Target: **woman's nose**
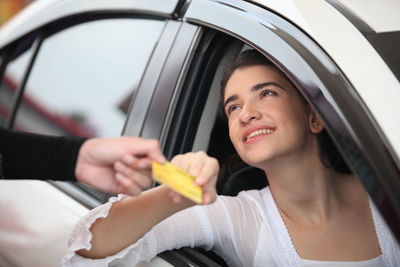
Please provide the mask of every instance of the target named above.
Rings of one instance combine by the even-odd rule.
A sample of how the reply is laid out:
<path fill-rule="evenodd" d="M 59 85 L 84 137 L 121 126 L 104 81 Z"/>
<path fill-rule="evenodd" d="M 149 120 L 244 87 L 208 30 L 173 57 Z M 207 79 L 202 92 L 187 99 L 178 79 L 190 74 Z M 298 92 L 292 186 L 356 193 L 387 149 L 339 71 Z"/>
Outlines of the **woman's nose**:
<path fill-rule="evenodd" d="M 241 111 L 240 114 L 240 121 L 243 123 L 248 123 L 253 120 L 256 120 L 260 118 L 261 114 L 254 105 L 245 105 L 247 106 L 243 106 Z"/>

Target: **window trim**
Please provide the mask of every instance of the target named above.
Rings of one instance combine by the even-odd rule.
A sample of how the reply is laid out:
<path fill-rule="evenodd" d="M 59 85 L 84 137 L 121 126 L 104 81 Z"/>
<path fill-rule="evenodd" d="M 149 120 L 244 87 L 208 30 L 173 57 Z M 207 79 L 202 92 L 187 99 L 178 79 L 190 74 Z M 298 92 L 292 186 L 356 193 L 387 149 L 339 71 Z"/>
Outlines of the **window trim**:
<path fill-rule="evenodd" d="M 6 120 L 5 128 L 12 129 L 14 126 L 15 120 L 17 115 L 18 109 L 22 101 L 23 96 L 25 89 L 27 83 L 38 54 L 40 50 L 44 40 L 43 36 L 39 35 L 36 39 L 32 45 L 33 47 L 33 51 L 28 64 L 26 68 L 20 85 L 17 89 L 14 97 L 13 102 L 11 105 L 11 111 Z"/>
<path fill-rule="evenodd" d="M 214 80 L 213 75 L 225 53 L 224 52 L 229 46 L 226 45 L 233 43 L 234 39 L 224 34 L 221 34 L 213 30 L 204 30 L 200 40 L 194 52 L 195 56 L 192 61 L 185 66 L 185 78 L 180 88 L 174 92 L 175 103 L 169 107 L 168 114 L 170 122 L 165 125 L 161 138 L 165 153 L 167 157 L 171 157 L 179 153 L 185 153 L 193 150 L 201 121 L 208 101 L 210 96 L 208 90 Z M 208 149 L 204 146 L 203 150 Z M 209 130 L 211 135 L 211 128 Z"/>
<path fill-rule="evenodd" d="M 155 57 L 149 64 L 148 69 L 156 69 L 156 71 L 148 71 L 139 85 L 139 92 L 143 92 L 148 96 L 144 99 L 137 95 L 131 111 L 136 116 L 131 116 L 124 131 L 124 134 L 135 135 L 141 136 L 145 138 L 151 138 L 160 139 L 161 147 L 165 147 L 166 134 L 169 130 L 172 119 L 172 112 L 177 104 L 177 97 L 182 87 L 191 58 L 194 56 L 194 50 L 201 35 L 198 27 L 184 22 L 175 22 L 176 32 L 171 41 L 171 45 L 169 51 L 164 51 L 165 61 L 162 65 Z M 154 92 L 147 92 L 148 83 L 155 87 Z M 144 119 L 142 124 L 135 123 L 137 115 Z M 157 76 L 157 80 L 153 79 Z"/>
<path fill-rule="evenodd" d="M 165 112 L 170 102 L 165 100 L 171 96 L 165 91 L 172 92 L 177 82 L 180 69 L 186 57 L 182 57 L 190 46 L 191 42 L 195 35 L 197 27 L 191 25 L 183 26 L 182 22 L 172 21 L 168 21 L 159 43 L 150 60 L 143 75 L 138 87 L 138 91 L 135 98 L 132 102 L 128 112 L 126 124 L 123 130 L 123 135 L 141 136 L 147 138 L 159 138 L 161 134 L 161 130 L 165 117 Z M 180 50 L 178 54 L 175 47 L 179 47 Z M 156 99 L 161 95 L 163 99 Z M 180 38 L 176 38 L 179 34 Z"/>

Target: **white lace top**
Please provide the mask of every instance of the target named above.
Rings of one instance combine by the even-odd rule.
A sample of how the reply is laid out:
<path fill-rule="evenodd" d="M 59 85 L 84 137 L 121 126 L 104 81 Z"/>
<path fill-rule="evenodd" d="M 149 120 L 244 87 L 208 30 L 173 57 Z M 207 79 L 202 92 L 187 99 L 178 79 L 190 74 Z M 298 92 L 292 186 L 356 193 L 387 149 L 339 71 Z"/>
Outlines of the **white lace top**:
<path fill-rule="evenodd" d="M 138 241 L 116 254 L 103 259 L 88 259 L 75 254 L 75 251 L 85 248 L 90 248 L 90 241 L 92 237 L 89 228 L 96 219 L 106 217 L 112 204 L 125 196 L 114 197 L 107 203 L 90 211 L 75 227 L 70 239 L 68 252 L 62 261 L 62 266 L 133 266 L 140 261 L 153 259 L 160 252 L 176 248 L 187 247 L 202 247 L 208 250 L 212 249 L 222 256 L 229 266 L 331 266 L 341 264 L 348 266 L 353 262 L 326 262 L 301 259 L 295 249 L 268 187 L 261 190 L 242 191 L 237 197 L 219 196 L 215 204 L 204 206 L 196 206 L 177 213 L 158 224 Z M 368 261 L 354 262 L 358 267 L 383 266 L 393 267 L 400 266 L 400 249 L 374 205 L 370 202 L 374 222 L 382 254 L 378 257 Z"/>

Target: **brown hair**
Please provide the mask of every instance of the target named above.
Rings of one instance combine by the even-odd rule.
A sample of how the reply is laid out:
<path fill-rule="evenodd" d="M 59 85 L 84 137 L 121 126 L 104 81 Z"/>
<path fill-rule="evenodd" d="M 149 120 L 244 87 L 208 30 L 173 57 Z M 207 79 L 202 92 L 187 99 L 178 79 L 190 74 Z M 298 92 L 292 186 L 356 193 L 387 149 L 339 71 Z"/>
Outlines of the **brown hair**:
<path fill-rule="evenodd" d="M 239 55 L 230 67 L 224 74 L 224 75 L 221 81 L 221 88 L 222 98 L 225 92 L 225 88 L 228 81 L 232 75 L 235 70 L 246 67 L 251 66 L 258 65 L 262 65 L 275 67 L 275 65 L 265 57 L 255 50 L 251 49 L 252 50 L 246 50 L 240 53 Z"/>

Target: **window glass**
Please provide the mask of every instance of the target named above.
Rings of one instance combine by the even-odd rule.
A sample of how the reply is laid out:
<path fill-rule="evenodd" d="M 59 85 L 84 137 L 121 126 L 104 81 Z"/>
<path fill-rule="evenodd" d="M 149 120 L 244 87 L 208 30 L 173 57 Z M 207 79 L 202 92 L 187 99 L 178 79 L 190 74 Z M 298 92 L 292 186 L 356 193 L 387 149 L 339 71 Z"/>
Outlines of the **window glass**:
<path fill-rule="evenodd" d="M 2 79 L 0 90 L 0 124 L 2 127 L 6 126 L 6 121 L 8 116 L 11 112 L 12 106 L 16 93 L 18 89 L 21 85 L 22 79 L 29 62 L 33 49 L 29 48 L 21 55 L 9 63 L 5 72 Z M 18 76 L 17 73 L 11 70 L 18 64 Z"/>
<path fill-rule="evenodd" d="M 121 134 L 122 129 L 129 104 L 142 75 L 149 58 L 161 32 L 164 22 L 138 19 L 112 19 L 81 24 L 62 31 L 44 40 L 26 86 L 23 100 L 18 110 L 14 128 L 39 133 L 88 137 L 101 136 L 106 137 L 117 136 Z M 17 82 L 22 79 L 29 57 L 22 56 L 8 67 L 6 76 Z"/>

